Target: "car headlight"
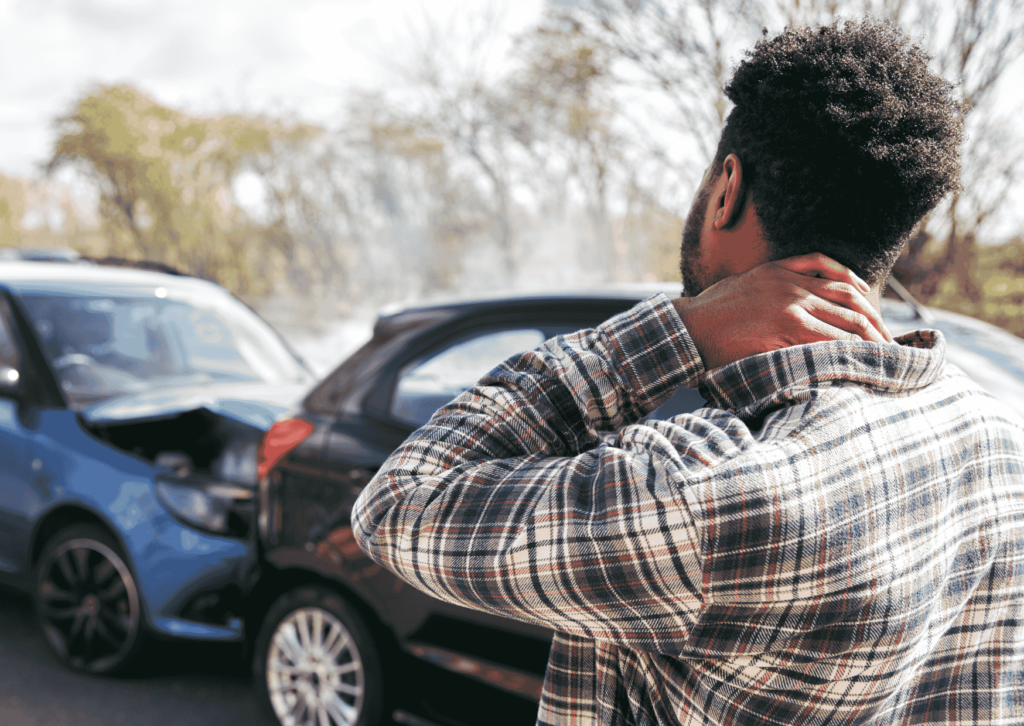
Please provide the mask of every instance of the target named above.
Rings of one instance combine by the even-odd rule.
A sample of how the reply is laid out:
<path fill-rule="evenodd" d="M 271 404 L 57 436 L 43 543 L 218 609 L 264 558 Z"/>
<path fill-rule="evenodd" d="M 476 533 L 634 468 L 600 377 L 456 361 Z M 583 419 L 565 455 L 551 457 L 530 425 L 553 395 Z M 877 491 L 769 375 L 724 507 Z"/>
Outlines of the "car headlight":
<path fill-rule="evenodd" d="M 242 509 L 248 508 L 253 498 L 253 491 L 241 487 L 223 484 L 197 485 L 158 480 L 155 487 L 159 499 L 172 515 L 186 524 L 215 534 L 243 536 L 248 528 L 248 517 L 243 516 Z"/>

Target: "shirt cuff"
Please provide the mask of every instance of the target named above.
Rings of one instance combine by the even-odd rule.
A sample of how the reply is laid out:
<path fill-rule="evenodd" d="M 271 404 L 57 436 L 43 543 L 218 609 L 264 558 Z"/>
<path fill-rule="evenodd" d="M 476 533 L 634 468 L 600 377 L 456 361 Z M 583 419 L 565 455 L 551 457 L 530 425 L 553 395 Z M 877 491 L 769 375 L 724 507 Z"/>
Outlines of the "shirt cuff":
<path fill-rule="evenodd" d="M 601 326 L 610 339 L 609 348 L 613 363 L 635 395 L 636 406 L 647 411 L 654 410 L 680 386 L 696 388 L 705 371 L 701 356 L 669 297 L 663 293 L 659 293 L 609 320 Z"/>

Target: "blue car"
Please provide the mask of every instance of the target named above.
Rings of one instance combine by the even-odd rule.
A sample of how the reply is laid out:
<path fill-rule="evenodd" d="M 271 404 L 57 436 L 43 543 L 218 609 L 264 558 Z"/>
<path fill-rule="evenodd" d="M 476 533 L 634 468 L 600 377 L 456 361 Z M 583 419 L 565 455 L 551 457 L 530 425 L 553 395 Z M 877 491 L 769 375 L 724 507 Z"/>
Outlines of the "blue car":
<path fill-rule="evenodd" d="M 221 287 L 195 278 L 145 270 L 65 262 L 0 261 L 0 582 L 32 592 L 40 627 L 56 656 L 71 669 L 104 674 L 124 669 L 150 635 L 217 641 L 242 641 L 241 594 L 257 560 L 253 516 L 257 445 L 263 433 L 314 381 L 310 371 L 265 322 Z"/>

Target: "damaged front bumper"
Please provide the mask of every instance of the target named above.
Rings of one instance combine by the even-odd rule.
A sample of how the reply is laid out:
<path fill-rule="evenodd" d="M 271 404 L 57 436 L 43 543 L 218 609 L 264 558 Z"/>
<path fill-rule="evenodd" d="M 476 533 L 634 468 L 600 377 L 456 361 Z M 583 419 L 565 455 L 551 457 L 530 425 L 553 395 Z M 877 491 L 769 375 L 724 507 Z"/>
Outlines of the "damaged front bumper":
<path fill-rule="evenodd" d="M 80 424 L 92 437 L 146 465 L 149 481 L 126 482 L 107 505 L 123 531 L 144 602 L 145 620 L 152 631 L 169 637 L 224 641 L 244 640 L 242 592 L 257 563 L 254 490 L 256 470 L 256 448 L 265 428 L 284 407 L 252 402 L 196 406 L 197 401 L 184 397 L 157 408 L 139 404 L 98 406 L 79 414 Z"/>
<path fill-rule="evenodd" d="M 244 537 L 225 536 L 202 531 L 180 521 L 163 506 L 157 493 L 157 480 L 149 482 L 125 482 L 114 508 L 135 513 L 139 523 L 127 527 L 121 522 L 127 548 L 145 606 L 144 615 L 149 628 L 156 633 L 172 637 L 221 641 L 240 641 L 244 639 L 241 593 L 257 562 L 255 532 L 251 526 Z"/>
<path fill-rule="evenodd" d="M 234 540 L 191 530 L 175 522 L 161 539 L 165 545 L 157 557 L 139 567 L 140 585 L 152 609 L 149 625 L 156 632 L 179 638 L 225 641 L 242 641 L 245 637 L 241 595 L 243 584 L 256 559 L 254 542 Z"/>

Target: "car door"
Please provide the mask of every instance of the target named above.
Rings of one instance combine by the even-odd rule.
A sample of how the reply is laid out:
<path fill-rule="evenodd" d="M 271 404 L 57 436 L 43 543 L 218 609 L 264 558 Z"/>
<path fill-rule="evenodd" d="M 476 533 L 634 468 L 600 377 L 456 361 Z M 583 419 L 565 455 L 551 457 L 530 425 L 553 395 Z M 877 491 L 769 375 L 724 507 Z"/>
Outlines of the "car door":
<path fill-rule="evenodd" d="M 288 460 L 280 465 L 286 484 L 275 488 L 274 512 L 279 512 L 271 543 L 275 556 L 290 549 L 326 548 L 325 562 L 330 562 L 337 578 L 356 581 L 361 589 L 391 591 L 396 585 L 390 574 L 370 578 L 368 573 L 380 570 L 351 541 L 350 512 L 357 496 L 389 454 L 437 408 L 451 400 L 498 363 L 514 353 L 535 347 L 547 337 L 539 326 L 516 326 L 514 330 L 488 324 L 483 328 L 464 329 L 455 334 L 428 335 L 420 344 L 413 344 L 389 363 L 390 372 L 382 372 L 367 397 L 377 405 L 363 406 L 355 413 L 344 410 L 344 403 L 339 404 L 333 416 L 311 417 L 315 424 L 307 449 L 318 452 L 299 461 Z M 391 613 L 398 622 L 410 615 L 416 622 L 422 621 L 422 609 L 415 607 Z M 370 593 L 384 610 L 392 609 L 394 599 Z M 410 598 L 427 598 L 417 592 Z"/>
<path fill-rule="evenodd" d="M 36 457 L 36 443 L 33 431 L 25 425 L 26 418 L 25 403 L 18 400 L 19 396 L 11 390 L 0 394 L 0 574 L 11 576 L 23 574 L 27 566 L 27 551 L 32 522 L 29 513 L 38 497 L 33 490 L 36 473 L 41 467 L 41 463 Z M 8 303 L 0 296 L 0 364 L 20 371 L 25 360 Z M 26 378 L 22 372 L 21 383 Z"/>

